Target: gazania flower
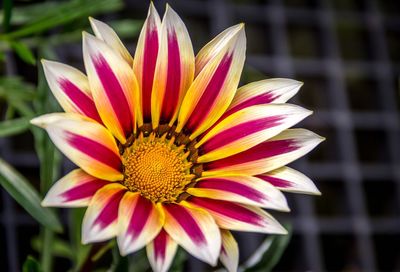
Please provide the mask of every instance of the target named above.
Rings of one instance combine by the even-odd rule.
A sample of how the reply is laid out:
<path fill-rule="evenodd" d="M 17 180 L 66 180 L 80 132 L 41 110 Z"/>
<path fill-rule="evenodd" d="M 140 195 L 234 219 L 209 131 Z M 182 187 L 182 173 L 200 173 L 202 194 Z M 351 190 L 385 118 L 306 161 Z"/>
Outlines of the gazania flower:
<path fill-rule="evenodd" d="M 90 19 L 95 35 L 83 33 L 83 52 L 86 75 L 69 66 L 51 61 L 43 61 L 44 71 L 50 87 L 65 112 L 47 114 L 31 120 L 33 124 L 45 128 L 55 145 L 73 162 L 79 167 L 54 184 L 43 201 L 43 206 L 74 207 L 88 206 L 83 222 L 82 243 L 102 241 L 116 237 L 121 255 L 126 255 L 145 247 L 152 268 L 156 271 L 166 271 L 171 264 L 178 245 L 197 258 L 214 266 L 219 258 L 229 271 L 236 271 L 238 263 L 238 246 L 229 230 L 282 234 L 287 232 L 264 208 L 285 211 L 289 210 L 282 191 L 318 194 L 318 190 L 307 177 L 285 165 L 304 155 L 321 142 L 322 138 L 305 129 L 287 129 L 310 115 L 310 111 L 285 102 L 297 92 L 302 83 L 288 79 L 272 79 L 259 81 L 237 88 L 244 62 L 246 41 L 243 24 L 232 26 L 213 39 L 195 57 L 189 35 L 184 24 L 168 5 L 162 23 L 154 7 L 150 5 L 149 13 L 141 32 L 134 57 L 128 51 L 110 27 L 94 19 Z"/>

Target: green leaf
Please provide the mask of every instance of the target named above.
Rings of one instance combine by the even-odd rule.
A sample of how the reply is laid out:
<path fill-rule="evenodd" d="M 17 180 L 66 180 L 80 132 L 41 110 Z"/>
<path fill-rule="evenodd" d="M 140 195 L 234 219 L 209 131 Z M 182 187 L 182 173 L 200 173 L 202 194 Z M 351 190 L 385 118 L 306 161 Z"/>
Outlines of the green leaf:
<path fill-rule="evenodd" d="M 81 271 L 82 266 L 89 256 L 90 251 L 92 247 L 92 244 L 84 245 L 81 242 L 81 234 L 82 222 L 86 208 L 77 208 L 75 209 L 69 209 L 69 225 L 70 227 L 69 238 L 71 242 L 71 247 L 74 253 L 74 262 L 73 271 Z"/>
<path fill-rule="evenodd" d="M 287 228 L 288 234 L 286 235 L 271 235 L 267 238 L 264 241 L 259 247 L 240 269 L 247 272 L 270 271 L 274 268 L 279 261 L 283 254 L 291 238 L 292 233 L 292 229 L 291 225 L 285 225 L 286 230 Z"/>
<path fill-rule="evenodd" d="M 26 131 L 29 128 L 30 124 L 29 122 L 30 118 L 22 117 L 23 118 L 18 118 L 10 120 L 8 120 L 0 122 L 0 137 L 6 137 L 14 135 L 19 134 Z"/>
<path fill-rule="evenodd" d="M 143 258 L 137 258 L 136 260 L 135 267 L 134 265 L 135 270 L 130 270 L 129 264 L 128 257 L 122 257 L 120 254 L 117 246 L 114 246 L 112 252 L 113 260 L 111 265 L 108 271 L 113 272 L 123 272 L 127 271 L 134 272 L 139 271 L 141 272 L 146 270 L 142 269 L 141 268 L 141 259 Z M 140 254 L 144 251 L 142 250 L 138 252 Z M 137 267 L 140 270 L 136 270 Z"/>
<path fill-rule="evenodd" d="M 3 119 L 8 120 L 12 120 L 10 119 L 14 118 L 16 110 L 14 109 L 16 108 L 11 105 L 8 105 L 5 115 L 5 118 Z"/>
<path fill-rule="evenodd" d="M 18 6 L 13 8 L 12 13 L 12 17 L 10 23 L 13 25 L 21 25 L 33 20 L 39 17 L 44 15 L 44 12 L 47 12 L 51 10 L 55 10 L 60 3 L 56 2 L 43 2 L 41 3 L 31 3 L 28 5 Z M 0 14 L 0 20 L 5 21 L 4 14 Z"/>
<path fill-rule="evenodd" d="M 31 101 L 36 97 L 35 88 L 32 84 L 23 81 L 22 78 L 14 76 L 10 76 L 6 77 L 0 77 L 0 97 L 7 100 L 26 101 Z"/>
<path fill-rule="evenodd" d="M 47 10 L 43 10 L 42 15 L 34 19 L 18 30 L 0 36 L 0 39 L 5 40 L 12 40 L 34 34 L 43 32 L 49 29 L 72 22 L 80 18 L 96 14 L 102 12 L 109 12 L 122 8 L 122 0 L 116 0 L 112 1 L 106 0 L 88 0 L 84 1 L 78 0 L 73 0 L 65 3 L 61 3 L 57 5 L 57 8 Z"/>
<path fill-rule="evenodd" d="M 13 1 L 11 0 L 3 0 L 3 15 L 4 13 L 2 20 L 3 18 L 3 30 L 4 32 L 8 32 L 10 28 L 10 23 L 12 15 L 13 3 Z"/>
<path fill-rule="evenodd" d="M 32 256 L 28 256 L 23 265 L 23 267 L 22 271 L 25 272 L 42 272 L 42 270 L 38 261 L 33 257 Z"/>
<path fill-rule="evenodd" d="M 107 243 L 106 243 L 91 257 L 91 261 L 93 262 L 97 262 L 104 254 L 108 251 L 112 249 L 116 246 L 116 242 L 113 238 L 113 240 L 111 240 Z"/>
<path fill-rule="evenodd" d="M 169 271 L 172 272 L 180 272 L 184 271 L 184 264 L 187 258 L 187 254 L 186 253 L 183 249 L 179 247 L 176 254 L 170 269 Z"/>
<path fill-rule="evenodd" d="M 22 60 L 29 64 L 34 65 L 36 64 L 36 59 L 33 53 L 28 46 L 27 46 L 23 43 L 19 41 L 10 41 L 10 43 L 11 47 Z"/>
<path fill-rule="evenodd" d="M 50 229 L 58 232 L 62 232 L 62 226 L 60 222 L 52 210 L 42 207 L 40 203 L 41 201 L 38 193 L 35 189 L 23 176 L 4 160 L 0 159 L 0 184 L 28 213 L 40 223 Z"/>
<path fill-rule="evenodd" d="M 62 240 L 59 238 L 55 237 L 53 240 L 52 247 L 52 251 L 54 256 L 56 256 L 73 260 L 75 254 L 71 247 L 66 241 Z M 39 252 L 42 250 L 43 246 L 43 241 L 38 237 L 40 236 L 35 236 L 37 237 L 32 238 L 31 243 L 32 248 L 36 251 Z"/>

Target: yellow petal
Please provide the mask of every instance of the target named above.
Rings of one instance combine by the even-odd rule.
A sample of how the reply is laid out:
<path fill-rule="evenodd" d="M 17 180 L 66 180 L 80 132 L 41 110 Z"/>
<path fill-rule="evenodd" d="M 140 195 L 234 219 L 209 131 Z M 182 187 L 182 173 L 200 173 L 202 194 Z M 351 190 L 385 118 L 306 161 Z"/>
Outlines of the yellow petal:
<path fill-rule="evenodd" d="M 84 244 L 103 241 L 107 240 L 116 236 L 118 232 L 118 209 L 120 201 L 126 190 L 124 186 L 118 183 L 112 183 L 105 186 L 97 192 L 92 199 L 85 213 L 82 224 L 82 243 Z"/>
<path fill-rule="evenodd" d="M 238 245 L 235 239 L 231 233 L 231 232 L 227 230 L 221 229 L 222 246 L 221 250 L 220 259 L 223 264 L 229 272 L 235 272 L 238 270 L 239 256 L 239 250 Z"/>
<path fill-rule="evenodd" d="M 165 223 L 164 228 L 169 235 L 180 245 L 191 254 L 197 258 L 212 265 L 216 265 L 221 246 L 221 239 L 219 230 L 214 220 L 210 214 L 201 209 L 189 207 L 184 200 L 177 204 L 164 204 L 163 209 L 165 213 Z"/>
<path fill-rule="evenodd" d="M 102 119 L 105 125 L 121 143 L 125 143 L 127 137 L 133 133 L 136 127 L 136 107 L 138 99 L 138 85 L 132 69 L 126 61 L 108 45 L 103 41 L 87 33 L 83 33 L 83 53 L 85 66 L 87 73 L 95 104 Z"/>
<path fill-rule="evenodd" d="M 45 76 L 49 86 L 53 94 L 65 112 L 78 113 L 89 117 L 101 123 L 103 123 L 98 113 L 92 97 L 87 77 L 80 71 L 70 66 L 60 63 L 54 61 L 42 60 L 43 67 Z"/>
<path fill-rule="evenodd" d="M 131 55 L 122 42 L 118 36 L 112 28 L 103 22 L 102 22 L 91 17 L 89 17 L 89 20 L 92 28 L 97 38 L 101 39 L 121 55 L 128 63 L 131 67 L 133 64 L 133 59 Z"/>
<path fill-rule="evenodd" d="M 138 193 L 127 192 L 122 199 L 119 208 L 118 217 L 119 231 L 117 239 L 120 252 L 123 256 L 136 251 L 143 247 L 153 240 L 161 230 L 164 220 L 163 215 L 160 214 L 153 203 L 143 197 Z"/>
<path fill-rule="evenodd" d="M 174 10 L 167 5 L 167 8 L 161 26 L 160 47 L 158 55 L 155 74 L 158 76 L 154 82 L 151 101 L 152 111 L 152 124 L 154 129 L 159 125 L 160 119 L 164 122 L 173 124 L 177 117 L 179 107 L 186 92 L 193 80 L 194 74 L 194 54 L 190 38 L 186 28 L 180 17 L 176 14 Z"/>
<path fill-rule="evenodd" d="M 113 181 L 118 181 L 123 179 L 121 168 L 122 164 L 117 145 L 114 138 L 106 128 L 91 119 L 78 114 L 68 113 L 53 113 L 40 116 L 31 120 L 31 123 L 40 127 L 45 128 L 53 142 L 69 159 L 80 167 L 86 172 L 91 175 L 98 178 Z"/>
<path fill-rule="evenodd" d="M 196 160 L 200 163 L 203 163 L 228 157 L 246 150 L 255 146 L 260 143 L 265 141 L 280 133 L 285 129 L 289 128 L 299 122 L 312 113 L 312 112 L 301 107 L 289 104 L 268 104 L 266 105 L 255 105 L 236 112 L 222 120 L 214 127 L 196 144 L 196 148 L 200 147 L 203 154 Z"/>
<path fill-rule="evenodd" d="M 161 24 L 159 16 L 152 2 L 150 4 L 147 18 L 144 24 L 139 37 L 135 53 L 133 68 L 139 85 L 139 90 L 140 102 L 138 106 L 138 125 L 140 126 L 145 122 L 151 122 L 151 96 L 157 58 L 159 47 L 159 39 Z"/>
<path fill-rule="evenodd" d="M 230 39 L 224 45 L 217 55 L 213 57 L 197 76 L 190 87 L 185 96 L 179 113 L 176 131 L 180 132 L 184 127 L 192 132 L 189 139 L 193 139 L 202 133 L 221 117 L 229 105 L 236 91 L 244 63 L 245 56 L 246 41 L 243 24 Z"/>

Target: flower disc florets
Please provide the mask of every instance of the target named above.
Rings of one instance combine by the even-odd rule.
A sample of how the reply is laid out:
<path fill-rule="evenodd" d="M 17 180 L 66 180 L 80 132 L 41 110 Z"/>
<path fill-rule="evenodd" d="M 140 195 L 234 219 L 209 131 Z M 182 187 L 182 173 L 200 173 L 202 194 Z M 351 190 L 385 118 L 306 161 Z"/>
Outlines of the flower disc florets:
<path fill-rule="evenodd" d="M 185 188 L 189 185 L 194 177 L 194 175 L 190 173 L 193 163 L 187 159 L 191 153 L 184 144 L 177 145 L 175 136 L 165 131 L 160 137 L 158 132 L 151 132 L 147 131 L 139 132 L 139 136 L 132 142 L 130 146 L 121 148 L 124 171 L 124 177 L 123 184 L 131 191 L 140 193 L 141 195 L 154 202 L 177 202 L 180 196 L 185 192 Z"/>

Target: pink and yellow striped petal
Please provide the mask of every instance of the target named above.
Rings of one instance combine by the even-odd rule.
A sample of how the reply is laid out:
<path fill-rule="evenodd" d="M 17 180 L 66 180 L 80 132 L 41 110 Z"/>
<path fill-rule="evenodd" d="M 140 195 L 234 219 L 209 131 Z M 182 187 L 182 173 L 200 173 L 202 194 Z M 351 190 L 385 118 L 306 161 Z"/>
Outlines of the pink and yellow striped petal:
<path fill-rule="evenodd" d="M 196 56 L 195 63 L 195 72 L 196 76 L 202 71 L 204 67 L 222 51 L 226 50 L 225 48 L 243 27 L 243 24 L 238 24 L 228 28 L 219 34 L 208 43 L 200 50 Z"/>
<path fill-rule="evenodd" d="M 153 240 L 161 230 L 164 222 L 164 218 L 162 214 L 160 214 L 153 203 L 140 195 L 139 193 L 127 192 L 122 199 L 119 206 L 118 217 L 119 230 L 117 239 L 120 252 L 123 256 L 136 251 L 143 247 Z"/>
<path fill-rule="evenodd" d="M 250 83 L 243 86 L 238 89 L 227 111 L 223 116 L 227 116 L 242 109 L 255 105 L 274 103 L 285 103 L 298 92 L 303 83 L 295 80 L 283 78 L 273 78 Z"/>
<path fill-rule="evenodd" d="M 134 72 L 138 81 L 139 87 L 140 103 L 138 109 L 138 125 L 141 126 L 145 122 L 151 122 L 151 101 L 154 77 L 159 47 L 159 40 L 161 25 L 160 18 L 152 2 L 150 2 L 150 5 L 146 21 L 145 21 L 139 37 L 135 53 L 133 65 Z"/>
<path fill-rule="evenodd" d="M 191 197 L 188 201 L 193 205 L 206 210 L 213 216 L 219 227 L 226 229 L 238 231 L 257 232 L 262 233 L 287 234 L 286 230 L 269 214 L 260 208 L 248 205 L 239 204 L 233 202 L 195 197 Z"/>
<path fill-rule="evenodd" d="M 121 200 L 127 189 L 122 185 L 118 183 L 111 183 L 98 190 L 91 200 L 87 210 L 86 211 L 83 219 L 82 228 L 82 244 L 104 241 L 116 236 L 118 233 L 118 208 Z"/>
<path fill-rule="evenodd" d="M 165 223 L 164 228 L 171 237 L 188 252 L 195 257 L 214 266 L 217 262 L 221 247 L 221 241 L 220 232 L 212 216 L 204 210 L 197 208 L 190 207 L 185 201 L 182 201 L 178 204 L 164 204 L 162 207 L 165 213 Z"/>
<path fill-rule="evenodd" d="M 167 272 L 171 265 L 177 250 L 178 244 L 164 231 L 166 230 L 162 229 L 155 239 L 147 245 L 146 250 L 150 265 L 155 272 Z"/>
<path fill-rule="evenodd" d="M 223 46 L 216 56 L 213 57 L 197 76 L 184 97 L 179 114 L 176 131 L 179 132 L 185 127 L 191 132 L 190 139 L 194 139 L 206 130 L 218 120 L 228 107 L 236 91 L 239 81 L 245 59 L 246 41 L 243 24 L 237 30 Z"/>
<path fill-rule="evenodd" d="M 227 270 L 229 272 L 235 272 L 238 270 L 239 258 L 239 250 L 238 245 L 236 241 L 231 232 L 227 230 L 221 229 L 222 247 L 221 246 L 220 260 Z"/>
<path fill-rule="evenodd" d="M 202 178 L 196 183 L 195 187 L 187 189 L 187 192 L 192 195 L 199 197 L 230 201 L 238 203 L 253 205 L 265 208 L 274 209 L 284 211 L 289 211 L 286 199 L 282 193 L 273 186 L 258 178 L 250 176 L 243 176 L 238 175 L 234 176 L 227 176 Z"/>
<path fill-rule="evenodd" d="M 89 20 L 92 28 L 95 35 L 98 39 L 102 40 L 117 52 L 121 55 L 121 57 L 125 59 L 129 65 L 130 66 L 134 65 L 133 64 L 133 59 L 131 55 L 122 42 L 114 30 L 108 25 L 103 22 L 102 22 L 91 17 L 89 17 Z"/>
<path fill-rule="evenodd" d="M 223 159 L 210 162 L 203 165 L 204 172 L 201 174 L 204 176 L 211 176 L 233 174 L 252 175 L 256 175 L 268 172 L 283 166 L 301 157 L 309 152 L 325 139 L 308 130 L 302 129 L 287 129 L 278 135 L 245 151 Z"/>
<path fill-rule="evenodd" d="M 47 193 L 41 204 L 42 206 L 47 207 L 87 207 L 93 195 L 100 189 L 104 186 L 111 183 L 108 181 L 102 180 L 94 177 L 86 173 L 80 169 L 75 169 L 56 182 L 50 189 Z"/>
<path fill-rule="evenodd" d="M 135 76 L 131 67 L 119 54 L 103 41 L 85 32 L 83 34 L 83 49 L 84 61 L 94 101 L 104 124 L 121 143 L 125 143 L 127 137 L 133 133 L 136 128 L 136 110 L 135 106 L 138 100 L 138 86 Z"/>
<path fill-rule="evenodd" d="M 289 192 L 306 194 L 317 195 L 321 195 L 320 191 L 317 188 L 310 178 L 309 178 L 300 172 L 291 168 L 285 166 L 274 170 L 257 176 L 261 179 L 271 184 L 280 190 Z"/>
<path fill-rule="evenodd" d="M 193 80 L 194 74 L 194 55 L 191 41 L 185 25 L 175 11 L 167 5 L 166 11 L 161 25 L 160 46 L 157 61 L 155 73 L 157 77 L 153 84 L 151 100 L 152 122 L 153 128 L 157 127 L 160 121 L 172 125 L 177 117 L 179 107 L 186 92 Z"/>
<path fill-rule="evenodd" d="M 117 145 L 114 138 L 106 128 L 89 118 L 77 114 L 69 113 L 53 113 L 40 116 L 31 120 L 31 124 L 44 128 L 48 133 L 54 144 L 73 162 L 89 174 L 100 179 L 112 181 L 118 181 L 123 179 L 123 175 L 121 169 L 122 164 Z"/>
<path fill-rule="evenodd" d="M 309 116 L 312 112 L 301 107 L 289 104 L 272 104 L 268 105 L 258 105 L 249 107 L 234 113 L 220 122 L 214 127 L 197 143 L 195 147 L 200 148 L 201 154 L 196 162 L 203 163 L 220 159 L 234 155 L 253 147 L 265 141 L 297 123 Z"/>
<path fill-rule="evenodd" d="M 92 97 L 87 77 L 80 71 L 70 66 L 60 63 L 54 61 L 42 60 L 43 70 L 49 86 L 53 94 L 65 112 L 78 113 L 89 117 L 100 123 L 102 123 L 101 119 L 98 113 Z"/>

